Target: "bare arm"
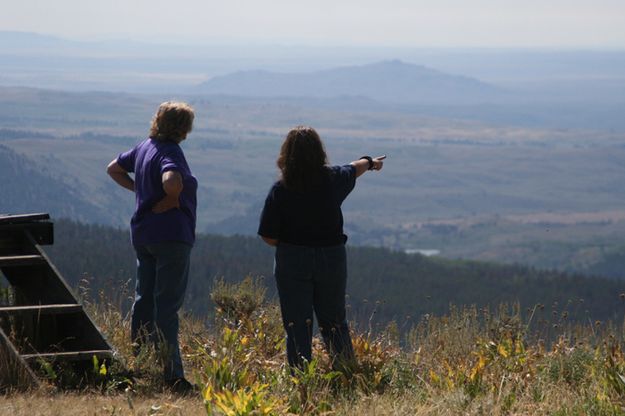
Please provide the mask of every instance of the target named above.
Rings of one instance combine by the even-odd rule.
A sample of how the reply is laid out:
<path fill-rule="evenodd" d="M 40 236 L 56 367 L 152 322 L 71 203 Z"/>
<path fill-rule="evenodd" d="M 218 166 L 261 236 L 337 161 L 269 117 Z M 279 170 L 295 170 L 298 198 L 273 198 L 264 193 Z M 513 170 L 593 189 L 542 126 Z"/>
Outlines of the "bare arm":
<path fill-rule="evenodd" d="M 161 213 L 171 209 L 180 207 L 179 197 L 183 189 L 182 177 L 179 172 L 173 171 L 166 171 L 162 176 L 162 184 L 165 195 L 163 199 L 156 203 L 152 210 L 155 213 Z"/>
<path fill-rule="evenodd" d="M 112 179 L 118 184 L 124 188 L 129 190 L 133 192 L 135 191 L 135 184 L 133 179 L 129 176 L 128 172 L 121 167 L 117 162 L 117 159 L 112 160 L 107 167 L 107 172 Z"/>
<path fill-rule="evenodd" d="M 360 176 L 364 173 L 369 170 L 369 163 L 367 159 L 360 159 L 349 163 L 356 168 L 356 177 Z M 383 166 L 383 160 L 387 157 L 385 155 L 374 158 L 372 158 L 373 166 L 372 170 L 381 170 Z"/>

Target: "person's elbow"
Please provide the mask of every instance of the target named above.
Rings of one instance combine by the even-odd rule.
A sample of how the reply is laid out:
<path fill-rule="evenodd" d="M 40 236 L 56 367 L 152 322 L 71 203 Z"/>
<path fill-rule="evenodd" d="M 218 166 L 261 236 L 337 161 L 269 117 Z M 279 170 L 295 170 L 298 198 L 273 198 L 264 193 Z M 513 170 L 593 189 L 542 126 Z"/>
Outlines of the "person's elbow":
<path fill-rule="evenodd" d="M 262 240 L 267 244 L 274 247 L 278 245 L 278 240 L 267 237 L 261 235 Z"/>
<path fill-rule="evenodd" d="M 181 193 L 183 189 L 183 184 L 182 177 L 179 172 L 173 171 L 168 171 L 163 174 L 162 183 L 163 189 L 167 195 L 173 196 L 177 196 Z"/>
<path fill-rule="evenodd" d="M 109 176 L 112 176 L 116 174 L 125 172 L 117 162 L 117 160 L 112 160 L 107 166 L 106 171 Z"/>

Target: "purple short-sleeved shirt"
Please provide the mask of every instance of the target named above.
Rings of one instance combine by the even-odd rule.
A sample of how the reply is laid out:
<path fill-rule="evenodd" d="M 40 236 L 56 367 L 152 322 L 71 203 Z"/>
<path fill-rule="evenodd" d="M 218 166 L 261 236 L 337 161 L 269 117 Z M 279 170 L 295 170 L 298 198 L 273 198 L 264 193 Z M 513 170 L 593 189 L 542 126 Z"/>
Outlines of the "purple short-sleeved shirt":
<path fill-rule="evenodd" d="M 177 241 L 193 245 L 195 238 L 196 212 L 197 200 L 196 196 L 198 183 L 196 179 L 191 172 L 182 150 L 179 145 L 172 141 L 160 142 L 148 138 L 130 150 L 118 156 L 117 163 L 128 172 L 134 172 L 136 203 L 136 209 L 131 221 L 131 238 L 134 245 L 145 245 L 162 242 Z M 180 208 L 171 210 L 158 214 L 151 212 L 154 205 L 164 197 L 165 193 L 162 186 L 162 174 L 167 171 L 176 171 L 182 176 L 183 190 L 180 196 Z"/>

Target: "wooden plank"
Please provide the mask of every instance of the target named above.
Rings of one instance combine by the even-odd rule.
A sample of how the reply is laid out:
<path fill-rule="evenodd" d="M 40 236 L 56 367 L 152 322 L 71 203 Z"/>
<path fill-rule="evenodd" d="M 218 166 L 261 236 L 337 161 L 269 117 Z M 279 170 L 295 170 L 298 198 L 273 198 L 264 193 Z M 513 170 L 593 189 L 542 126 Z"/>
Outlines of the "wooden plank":
<path fill-rule="evenodd" d="M 13 216 L 0 216 L 0 267 L 4 276 L 14 288 L 16 295 L 20 294 L 22 301 L 17 301 L 15 306 L 0 307 L 0 317 L 9 316 L 18 329 L 18 336 L 24 339 L 22 354 L 15 347 L 8 338 L 0 339 L 0 364 L 4 355 L 19 364 L 16 368 L 26 371 L 26 377 L 38 382 L 28 363 L 35 366 L 38 360 L 55 361 L 91 361 L 94 357 L 115 359 L 112 347 L 77 300 L 70 287 L 42 249 L 41 244 L 53 244 L 53 224 L 48 221 L 49 214 L 30 214 Z M 4 385 L 12 385 L 13 372 L 0 372 L 0 391 Z"/>
<path fill-rule="evenodd" d="M 99 359 L 104 358 L 112 358 L 114 353 L 110 350 L 87 350 L 83 351 L 56 352 L 50 353 L 26 354 L 21 355 L 21 358 L 29 362 L 36 361 L 40 359 L 48 361 L 76 361 L 91 360 L 94 355 Z"/>
<path fill-rule="evenodd" d="M 47 220 L 51 219 L 48 213 L 34 213 L 32 214 L 6 215 L 0 215 L 0 224 L 9 224 L 26 223 L 36 221 Z"/>
<path fill-rule="evenodd" d="M 26 266 L 46 264 L 46 260 L 40 255 L 18 255 L 16 256 L 0 256 L 0 267 L 9 267 Z"/>
<path fill-rule="evenodd" d="M 27 239 L 32 243 L 37 253 L 45 259 L 49 266 L 53 276 L 56 280 L 56 282 L 61 284 L 72 298 L 74 303 L 78 303 L 77 298 L 58 270 L 50 260 L 40 245 L 38 245 L 32 235 L 27 232 L 26 235 Z M 90 316 L 83 309 L 83 314 L 86 319 L 87 334 L 85 336 L 89 338 L 89 342 L 93 343 L 109 350 L 113 350 L 110 344 L 100 329 L 96 325 Z M 70 301 L 63 300 L 62 302 L 70 303 Z"/>
<path fill-rule="evenodd" d="M 78 313 L 83 311 L 82 305 L 78 304 L 58 304 L 54 305 L 45 305 L 23 306 L 0 307 L 0 314 L 15 314 L 19 313 L 26 314 L 44 314 L 48 315 L 55 314 L 59 314 Z"/>
<path fill-rule="evenodd" d="M 9 339 L 0 327 L 0 391 L 7 390 L 11 388 L 27 389 L 31 387 L 36 387 L 40 386 L 40 382 L 26 362 L 19 354 Z"/>
<path fill-rule="evenodd" d="M 0 224 L 0 238 L 2 241 L 0 244 L 0 248 L 13 246 L 15 248 L 22 246 L 24 238 L 23 234 L 27 231 L 32 235 L 38 244 L 51 245 L 54 241 L 54 236 L 53 223 L 49 222 L 30 222 L 32 223 L 12 224 Z"/>

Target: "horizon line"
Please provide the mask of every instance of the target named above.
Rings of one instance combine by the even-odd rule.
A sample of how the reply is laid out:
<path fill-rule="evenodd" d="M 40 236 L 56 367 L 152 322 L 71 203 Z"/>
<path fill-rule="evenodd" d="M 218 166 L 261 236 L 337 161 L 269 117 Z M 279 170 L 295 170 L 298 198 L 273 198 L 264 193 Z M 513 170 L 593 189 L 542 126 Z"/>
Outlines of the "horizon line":
<path fill-rule="evenodd" d="M 164 35 L 157 39 L 128 34 L 106 34 L 75 37 L 50 33 L 15 30 L 0 30 L 0 34 L 28 35 L 51 39 L 59 41 L 81 44 L 88 44 L 124 42 L 131 44 L 187 48 L 192 47 L 221 48 L 255 48 L 259 47 L 270 48 L 347 49 L 368 49 L 372 50 L 383 49 L 433 51 L 464 51 L 487 52 L 563 52 L 625 52 L 625 45 L 618 46 L 614 45 L 499 45 L 419 45 L 397 44 L 332 43 L 320 41 L 309 41 L 303 40 L 286 42 L 278 39 L 272 40 L 266 39 L 260 41 L 248 38 L 226 39 L 219 41 L 198 40 L 197 36 L 192 39 L 182 36 L 167 40 L 163 39 Z"/>

